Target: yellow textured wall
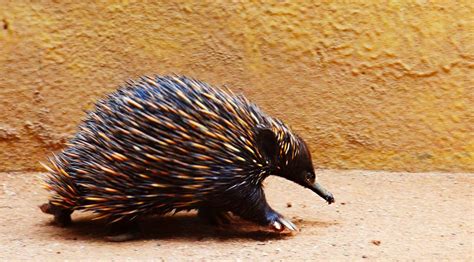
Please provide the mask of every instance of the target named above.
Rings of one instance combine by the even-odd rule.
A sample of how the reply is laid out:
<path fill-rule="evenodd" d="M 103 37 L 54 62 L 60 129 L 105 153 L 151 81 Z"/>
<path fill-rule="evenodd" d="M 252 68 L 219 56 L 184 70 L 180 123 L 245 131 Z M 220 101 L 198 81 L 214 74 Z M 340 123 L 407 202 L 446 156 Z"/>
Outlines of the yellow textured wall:
<path fill-rule="evenodd" d="M 40 168 L 37 161 L 45 158 L 50 151 L 59 149 L 67 137 L 74 133 L 77 124 L 98 97 L 112 90 L 126 79 L 143 74 L 175 72 L 196 77 L 216 85 L 225 84 L 237 91 L 241 91 L 268 112 L 283 119 L 309 141 L 317 167 L 424 171 L 431 170 L 474 171 L 474 85 L 473 80 L 474 58 L 474 5 L 472 1 L 389 1 L 382 4 L 354 3 L 323 3 L 271 1 L 221 1 L 169 3 L 172 1 L 95 3 L 76 1 L 29 2 L 0 0 L 0 170 L 35 170 Z"/>

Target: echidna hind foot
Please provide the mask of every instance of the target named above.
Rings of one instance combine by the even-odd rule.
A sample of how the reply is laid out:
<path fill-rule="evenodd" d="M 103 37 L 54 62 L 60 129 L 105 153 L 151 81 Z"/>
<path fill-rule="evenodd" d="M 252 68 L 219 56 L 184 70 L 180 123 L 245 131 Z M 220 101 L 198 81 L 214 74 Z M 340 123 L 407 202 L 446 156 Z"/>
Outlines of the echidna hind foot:
<path fill-rule="evenodd" d="M 121 221 L 112 223 L 108 225 L 107 226 L 107 230 L 108 232 L 106 237 L 104 238 L 108 241 L 113 242 L 123 242 L 132 240 L 140 238 L 141 232 L 137 219 L 132 221 Z"/>
<path fill-rule="evenodd" d="M 231 216 L 230 212 L 226 211 L 216 210 L 218 209 L 206 208 L 200 208 L 198 211 L 198 216 L 205 221 L 212 225 L 219 226 L 227 225 L 231 224 L 232 217 Z"/>
<path fill-rule="evenodd" d="M 249 199 L 245 198 L 241 199 L 242 206 L 237 210 L 233 213 L 247 220 L 252 221 L 262 226 L 267 226 L 271 229 L 280 232 L 285 230 L 292 231 L 297 231 L 298 229 L 291 221 L 285 218 L 280 214 L 271 208 L 266 200 L 262 188 L 260 188 L 255 190 L 252 195 L 254 199 Z"/>
<path fill-rule="evenodd" d="M 54 216 L 54 221 L 58 226 L 63 227 L 69 226 L 72 222 L 71 218 L 72 210 L 60 207 L 55 205 L 50 202 L 48 202 L 40 206 L 40 208 L 43 213 L 50 214 Z"/>

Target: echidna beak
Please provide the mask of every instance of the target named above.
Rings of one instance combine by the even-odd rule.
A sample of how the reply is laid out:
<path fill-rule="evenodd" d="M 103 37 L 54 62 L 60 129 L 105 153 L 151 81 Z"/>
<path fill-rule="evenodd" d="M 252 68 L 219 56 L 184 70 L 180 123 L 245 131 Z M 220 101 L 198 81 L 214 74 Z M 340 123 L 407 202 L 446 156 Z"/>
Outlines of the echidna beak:
<path fill-rule="evenodd" d="M 335 200 L 332 194 L 321 186 L 320 184 L 316 182 L 310 188 L 312 191 L 316 193 L 321 197 L 326 200 L 328 204 L 334 203 L 335 201 Z"/>

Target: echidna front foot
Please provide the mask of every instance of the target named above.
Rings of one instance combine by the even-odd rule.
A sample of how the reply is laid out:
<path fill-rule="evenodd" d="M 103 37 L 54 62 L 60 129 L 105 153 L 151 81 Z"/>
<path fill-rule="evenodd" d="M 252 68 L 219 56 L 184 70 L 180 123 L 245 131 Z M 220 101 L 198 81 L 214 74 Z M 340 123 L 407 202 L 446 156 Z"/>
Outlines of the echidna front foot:
<path fill-rule="evenodd" d="M 54 216 L 54 221 L 58 226 L 63 227 L 69 226 L 72 222 L 71 217 L 73 210 L 68 209 L 58 206 L 55 205 L 50 202 L 49 202 L 40 206 L 40 208 L 43 213 L 50 214 Z"/>
<path fill-rule="evenodd" d="M 108 225 L 108 233 L 106 237 L 104 238 L 108 241 L 113 242 L 123 242 L 133 240 L 139 238 L 141 232 L 137 221 L 133 220 L 134 221 L 121 221 L 113 223 Z"/>
<path fill-rule="evenodd" d="M 268 206 L 260 223 L 262 225 L 269 225 L 271 229 L 277 231 L 277 232 L 281 232 L 287 229 L 290 231 L 296 231 L 298 230 L 296 226 L 289 220 L 285 218 L 281 215 L 272 209 Z"/>
<path fill-rule="evenodd" d="M 217 209 L 209 208 L 205 207 L 207 208 L 200 208 L 198 211 L 198 216 L 211 224 L 216 226 L 227 225 L 231 223 L 231 217 L 230 212 L 226 211 L 222 211 Z"/>
<path fill-rule="evenodd" d="M 281 215 L 270 207 L 266 200 L 262 189 L 257 190 L 253 195 L 254 199 L 250 198 L 243 199 L 241 208 L 234 211 L 233 212 L 243 218 L 257 223 L 263 226 L 270 226 L 270 228 L 279 232 L 280 232 L 286 229 L 290 231 L 296 231 L 297 227 L 290 221 L 286 219 Z"/>

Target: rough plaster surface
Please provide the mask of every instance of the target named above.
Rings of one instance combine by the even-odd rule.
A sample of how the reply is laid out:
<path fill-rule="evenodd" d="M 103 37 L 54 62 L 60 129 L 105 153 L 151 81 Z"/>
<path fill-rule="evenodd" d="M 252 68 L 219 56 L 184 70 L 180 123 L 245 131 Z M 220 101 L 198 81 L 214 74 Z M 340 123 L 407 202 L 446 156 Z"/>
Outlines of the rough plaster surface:
<path fill-rule="evenodd" d="M 474 97 L 473 86 L 474 51 L 473 22 L 474 4 L 470 1 L 436 1 L 394 1 L 380 5 L 336 3 L 327 4 L 268 1 L 264 3 L 201 1 L 138 3 L 130 1 L 112 4 L 73 1 L 69 3 L 13 1 L 0 0 L 0 170 L 38 170 L 37 161 L 44 159 L 49 152 L 59 149 L 76 128 L 86 109 L 90 109 L 97 98 L 111 91 L 128 78 L 145 74 L 173 72 L 193 76 L 217 85 L 225 84 L 237 91 L 241 91 L 271 114 L 283 119 L 308 140 L 318 167 L 402 170 L 431 170 L 474 171 Z"/>

